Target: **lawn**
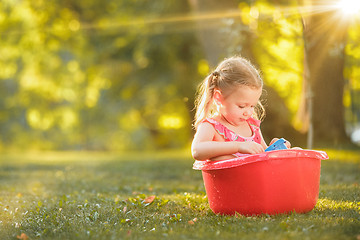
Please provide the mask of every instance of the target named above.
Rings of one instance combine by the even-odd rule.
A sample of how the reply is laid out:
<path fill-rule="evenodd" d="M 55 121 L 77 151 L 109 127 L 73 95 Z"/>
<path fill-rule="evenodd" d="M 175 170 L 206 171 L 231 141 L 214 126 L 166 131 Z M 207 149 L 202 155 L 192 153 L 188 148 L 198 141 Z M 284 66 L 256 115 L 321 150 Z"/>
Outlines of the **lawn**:
<path fill-rule="evenodd" d="M 200 172 L 191 169 L 193 161 L 188 151 L 177 151 L 154 153 L 130 153 L 126 154 L 106 153 L 46 153 L 4 154 L 0 155 L 0 239 L 177 239 L 351 239 L 356 240 L 360 239 L 360 151 L 340 151 L 328 149 L 330 160 L 322 161 L 322 168 L 319 201 L 310 213 L 271 216 L 247 217 L 239 215 L 233 216 L 221 216 L 213 214 L 209 208 Z"/>

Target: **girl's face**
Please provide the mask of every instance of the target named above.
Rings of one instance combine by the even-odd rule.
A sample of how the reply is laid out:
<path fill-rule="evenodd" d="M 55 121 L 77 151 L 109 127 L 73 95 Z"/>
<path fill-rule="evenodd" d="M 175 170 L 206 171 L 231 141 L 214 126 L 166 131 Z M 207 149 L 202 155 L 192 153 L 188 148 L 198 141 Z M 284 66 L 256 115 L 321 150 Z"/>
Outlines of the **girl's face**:
<path fill-rule="evenodd" d="M 239 86 L 232 92 L 228 95 L 224 95 L 218 90 L 215 91 L 214 96 L 215 101 L 219 107 L 219 112 L 226 121 L 235 126 L 239 125 L 251 117 L 254 113 L 254 109 L 258 102 L 262 93 L 262 88 L 258 89 L 246 86 Z"/>

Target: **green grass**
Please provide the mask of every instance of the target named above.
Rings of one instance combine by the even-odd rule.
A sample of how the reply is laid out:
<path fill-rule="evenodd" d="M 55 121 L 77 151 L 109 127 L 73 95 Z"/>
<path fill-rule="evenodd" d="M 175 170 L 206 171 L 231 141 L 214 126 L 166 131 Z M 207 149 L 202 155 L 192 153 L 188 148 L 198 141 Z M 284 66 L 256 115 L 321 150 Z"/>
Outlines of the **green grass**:
<path fill-rule="evenodd" d="M 247 217 L 239 215 L 233 216 L 221 216 L 213 214 L 209 208 L 200 172 L 191 169 L 193 161 L 187 152 L 169 152 L 132 154 L 78 153 L 52 153 L 6 154 L 0 155 L 0 239 L 76 239 L 251 239 L 360 239 L 360 151 L 343 152 L 334 150 L 328 150 L 331 160 L 323 161 L 318 204 L 310 213 L 271 216 Z M 150 196 L 156 196 L 153 202 L 145 200 Z"/>

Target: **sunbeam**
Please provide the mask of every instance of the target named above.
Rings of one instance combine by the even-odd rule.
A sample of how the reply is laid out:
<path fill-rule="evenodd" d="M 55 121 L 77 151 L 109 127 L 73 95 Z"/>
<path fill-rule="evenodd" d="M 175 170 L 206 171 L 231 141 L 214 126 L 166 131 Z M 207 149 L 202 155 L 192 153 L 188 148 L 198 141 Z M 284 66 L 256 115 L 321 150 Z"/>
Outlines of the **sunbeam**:
<path fill-rule="evenodd" d="M 360 1 L 346 0 L 339 0 L 339 1 L 336 5 L 336 7 L 342 11 L 345 15 L 352 15 L 359 14 L 360 12 Z"/>
<path fill-rule="evenodd" d="M 329 1 L 322 1 L 323 4 L 306 6 L 277 6 L 273 11 L 273 13 L 270 11 L 262 12 L 257 9 L 257 10 L 261 14 L 255 17 L 251 14 L 253 8 L 257 6 L 250 7 L 250 11 L 244 11 L 244 9 L 239 8 L 222 11 L 216 11 L 197 13 L 190 13 L 183 15 L 162 16 L 155 18 L 148 18 L 145 16 L 124 22 L 123 21 L 93 25 L 82 25 L 82 29 L 101 29 L 124 28 L 140 26 L 165 25 L 177 24 L 206 21 L 217 21 L 223 19 L 233 19 L 240 18 L 244 15 L 251 15 L 251 18 L 260 19 L 260 16 L 264 20 L 272 20 L 274 12 L 280 12 L 284 17 L 291 18 L 298 18 L 330 12 L 339 12 L 338 16 L 339 20 L 349 17 L 349 13 L 355 13 L 360 11 L 360 2 L 349 0 L 331 0 Z"/>
<path fill-rule="evenodd" d="M 112 21 L 105 21 L 89 24 L 73 19 L 66 26 L 66 23 L 55 30 L 51 27 L 41 30 L 46 32 L 71 30 L 72 31 L 97 29 L 98 30 L 113 30 L 126 31 L 136 29 L 140 29 L 144 27 L 163 26 L 169 26 L 165 31 L 186 31 L 189 27 L 191 31 L 194 27 L 190 25 L 194 22 L 205 22 L 208 24 L 203 24 L 201 28 L 212 28 L 221 27 L 221 20 L 230 19 L 238 19 L 242 22 L 242 18 L 247 16 L 255 21 L 261 20 L 264 21 L 274 21 L 275 15 L 280 14 L 287 18 L 298 19 L 328 12 L 339 12 L 334 16 L 340 21 L 347 19 L 360 12 L 360 1 L 346 0 L 331 0 L 327 1 L 320 1 L 319 5 L 276 6 L 272 9 L 263 10 L 254 5 L 244 9 L 240 7 L 221 11 L 196 12 L 192 12 L 184 14 L 162 15 L 157 17 L 141 16 L 134 16 L 124 21 L 123 19 L 112 19 Z M 16 29 L 1 34 L 21 34 L 24 32 Z M 255 12 L 258 14 L 253 14 Z"/>

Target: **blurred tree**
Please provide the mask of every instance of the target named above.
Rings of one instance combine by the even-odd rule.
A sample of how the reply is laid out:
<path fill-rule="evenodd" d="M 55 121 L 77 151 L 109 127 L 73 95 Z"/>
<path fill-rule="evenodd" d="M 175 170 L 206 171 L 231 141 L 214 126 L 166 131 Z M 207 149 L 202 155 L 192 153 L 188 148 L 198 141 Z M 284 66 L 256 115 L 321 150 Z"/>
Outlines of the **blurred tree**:
<path fill-rule="evenodd" d="M 349 22 L 347 16 L 341 14 L 338 9 L 333 10 L 329 10 L 322 4 L 317 1 L 303 1 L 305 6 L 314 10 L 303 16 L 304 26 L 305 58 L 306 69 L 305 80 L 308 84 L 306 88 L 304 96 L 308 96 L 308 101 L 312 101 L 309 111 L 311 111 L 310 115 L 310 121 L 313 125 L 314 137 L 314 141 L 329 144 L 338 144 L 349 141 L 345 131 L 343 96 L 344 90 L 344 75 L 343 77 L 345 59 L 344 52 Z M 321 12 L 314 9 L 323 9 Z"/>
<path fill-rule="evenodd" d="M 292 125 L 292 116 L 297 108 L 298 98 L 301 88 L 300 84 L 302 71 L 301 67 L 298 63 L 302 55 L 301 33 L 301 27 L 299 18 L 288 19 L 268 1 L 230 1 L 215 1 L 190 0 L 193 12 L 202 16 L 214 16 L 214 19 L 198 18 L 198 36 L 205 52 L 210 67 L 214 67 L 223 57 L 239 54 L 247 58 L 263 72 L 266 90 L 264 95 L 267 114 L 266 119 L 262 125 L 263 133 L 268 142 L 272 137 L 281 136 L 290 139 L 297 145 L 304 145 L 304 135 L 297 131 Z"/>
<path fill-rule="evenodd" d="M 190 112 L 193 100 L 194 83 L 191 76 L 197 75 L 196 59 L 200 56 L 192 31 L 192 23 L 180 22 L 172 17 L 188 13 L 188 5 L 181 1 L 172 2 L 164 1 L 151 2 L 145 1 L 100 1 L 96 0 L 82 1 L 36 1 L 24 0 L 17 2 L 5 0 L 0 3 L 1 49 L 0 64 L 3 68 L 0 73 L 1 94 L 0 115 L 0 138 L 2 143 L 25 148 L 60 149 L 90 149 L 101 150 L 142 149 L 160 147 L 181 147 L 188 143 L 189 138 Z"/>
<path fill-rule="evenodd" d="M 291 9 L 297 6 L 296 1 L 270 0 L 247 1 L 231 0 L 221 2 L 210 0 L 169 1 L 123 0 L 119 1 L 79 0 L 50 1 L 36 0 L 2 0 L 0 7 L 0 148 L 43 149 L 135 150 L 186 146 L 192 136 L 190 127 L 193 116 L 193 105 L 196 85 L 222 57 L 240 53 L 248 58 L 262 70 L 267 89 L 267 118 L 263 125 L 265 134 L 270 138 L 276 134 L 297 140 L 302 138 L 291 124 L 299 104 L 303 63 L 304 42 L 299 14 Z M 357 45 L 353 43 L 347 50 L 349 66 L 345 72 L 353 87 L 359 72 Z M 359 30 L 352 31 L 352 39 L 357 39 Z M 316 100 L 316 94 L 313 101 L 326 105 L 325 100 Z M 329 34 L 324 29 L 320 29 L 322 34 Z M 322 89 L 314 85 L 313 91 Z M 321 108 L 318 113 L 327 114 Z M 325 69 L 320 65 L 319 72 Z"/>
<path fill-rule="evenodd" d="M 360 24 L 351 24 L 349 28 L 347 42 L 345 49 L 345 53 L 346 57 L 345 62 L 345 68 L 344 72 L 345 80 L 344 103 L 345 109 L 346 107 L 345 119 L 347 123 L 347 132 L 351 133 L 360 127 L 360 63 L 359 59 L 360 55 Z M 357 20 L 360 20 L 360 16 L 357 16 Z"/>
<path fill-rule="evenodd" d="M 252 38 L 252 46 L 251 50 L 256 58 L 263 76 L 265 84 L 265 91 L 264 95 L 266 111 L 266 118 L 262 125 L 263 133 L 265 138 L 268 142 L 274 137 L 284 137 L 290 140 L 294 146 L 305 146 L 305 135 L 299 131 L 299 128 L 295 121 L 296 110 L 298 109 L 301 89 L 303 66 L 302 62 L 303 54 L 302 28 L 299 14 L 294 1 L 258 1 L 247 7 L 242 2 L 239 7 L 243 7 L 243 12 L 249 12 L 242 18 L 249 26 L 255 37 Z"/>
<path fill-rule="evenodd" d="M 208 57 L 209 64 L 217 63 L 222 57 L 214 48 L 224 53 L 227 48 L 228 55 L 240 53 L 253 61 L 263 72 L 267 90 L 267 118 L 263 125 L 264 133 L 266 137 L 278 134 L 294 139 L 295 144 L 305 145 L 304 131 L 309 131 L 309 106 L 313 108 L 313 116 L 312 120 L 316 143 L 336 144 L 340 142 L 349 140 L 345 132 L 343 97 L 344 85 L 344 51 L 349 22 L 332 7 L 315 4 L 319 1 L 302 1 L 301 5 L 296 1 L 227 1 L 223 2 L 195 0 L 190 0 L 193 11 L 204 15 L 204 11 L 213 12 L 221 11 L 223 16 L 214 27 L 199 31 L 200 38 Z M 300 108 L 301 120 L 296 122 L 296 112 Z M 200 18 L 199 27 L 207 24 Z M 311 99 L 313 105 L 303 104 Z M 223 24 L 222 29 L 218 28 L 221 21 Z M 306 15 L 301 16 L 304 8 Z M 233 12 L 238 10 L 238 16 Z M 334 29 L 335 21 L 338 27 Z M 231 11 L 232 15 L 225 15 Z M 309 88 L 307 80 L 311 83 Z M 294 126 L 299 130 L 294 130 Z"/>

